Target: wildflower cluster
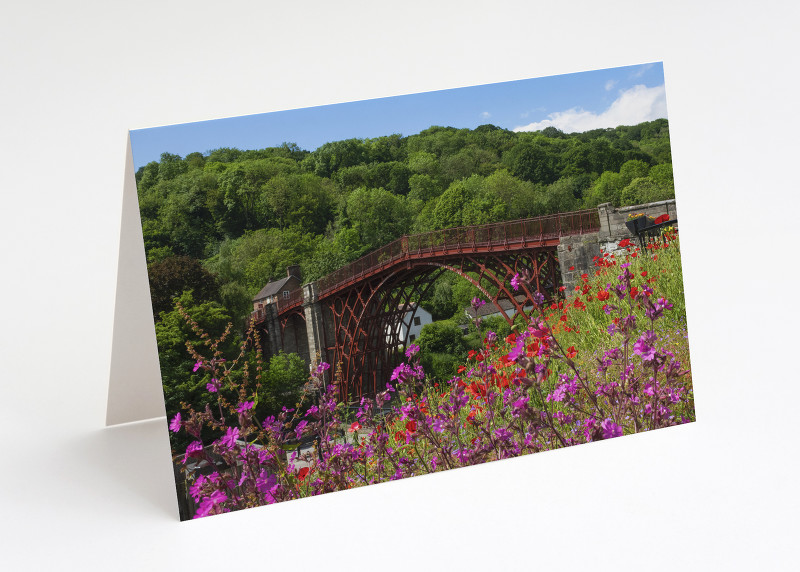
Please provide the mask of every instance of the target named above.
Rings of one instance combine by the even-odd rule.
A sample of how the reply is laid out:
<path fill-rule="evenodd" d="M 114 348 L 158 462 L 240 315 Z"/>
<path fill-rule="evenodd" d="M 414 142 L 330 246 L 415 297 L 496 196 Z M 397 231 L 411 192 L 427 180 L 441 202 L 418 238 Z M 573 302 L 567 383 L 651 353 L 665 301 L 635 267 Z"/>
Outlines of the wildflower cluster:
<path fill-rule="evenodd" d="M 669 276 L 676 269 L 665 263 L 676 259 L 676 236 L 643 252 L 624 240 L 619 251 L 596 258 L 594 276 L 584 274 L 572 298 L 548 301 L 536 291 L 533 309 L 523 325 L 504 339 L 489 330 L 480 349 L 471 351 L 455 377 L 443 384 L 429 382 L 420 364 L 420 347 L 411 344 L 383 390 L 359 401 L 353 422 L 346 418 L 346 408 L 337 401 L 337 383 L 329 383 L 329 365 L 323 362 L 312 373 L 305 394 L 316 399 L 308 408 L 286 409 L 279 415 L 261 420 L 255 418 L 255 399 L 248 399 L 243 387 L 225 382 L 230 366 L 198 357 L 196 365 L 217 373 L 208 389 L 220 402 L 217 416 L 208 407 L 202 412 L 189 411 L 185 421 L 179 414 L 170 421 L 170 431 L 186 431 L 195 438 L 182 456 L 198 517 L 491 461 L 685 423 L 694 419 L 691 379 L 687 366 L 688 348 L 681 321 L 677 326 L 667 318 L 683 301 Z M 203 424 L 213 426 L 220 436 L 205 446 L 199 436 Z M 516 291 L 524 282 L 535 292 L 527 274 L 511 276 L 511 287 Z M 471 304 L 476 311 L 485 301 L 476 298 Z"/>

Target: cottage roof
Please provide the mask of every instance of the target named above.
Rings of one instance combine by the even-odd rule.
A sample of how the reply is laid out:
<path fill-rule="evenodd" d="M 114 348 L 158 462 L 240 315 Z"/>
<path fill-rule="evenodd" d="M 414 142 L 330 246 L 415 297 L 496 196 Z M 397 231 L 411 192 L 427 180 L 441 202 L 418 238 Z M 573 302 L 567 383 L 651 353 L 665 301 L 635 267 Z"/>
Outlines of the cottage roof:
<path fill-rule="evenodd" d="M 254 302 L 265 299 L 273 295 L 277 295 L 292 278 L 298 279 L 292 276 L 288 276 L 277 281 L 267 283 L 256 295 L 253 299 Z"/>

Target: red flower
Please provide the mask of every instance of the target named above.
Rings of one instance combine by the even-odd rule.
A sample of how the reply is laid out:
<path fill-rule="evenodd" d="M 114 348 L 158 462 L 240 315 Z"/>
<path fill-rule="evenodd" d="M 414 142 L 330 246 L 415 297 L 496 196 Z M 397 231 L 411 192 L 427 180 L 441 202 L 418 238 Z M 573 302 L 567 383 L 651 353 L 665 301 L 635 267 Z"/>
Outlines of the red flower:
<path fill-rule="evenodd" d="M 406 429 L 409 433 L 413 433 L 416 432 L 417 428 L 416 421 L 412 420 L 410 420 L 405 424 Z"/>
<path fill-rule="evenodd" d="M 395 441 L 399 442 L 401 441 L 405 441 L 405 433 L 398 431 L 395 435 Z"/>
<path fill-rule="evenodd" d="M 619 247 L 623 247 L 621 248 L 632 246 L 633 243 L 627 238 L 624 239 L 619 242 Z"/>
<path fill-rule="evenodd" d="M 642 277 L 646 277 L 648 273 L 646 272 L 648 271 L 642 271 L 641 274 Z"/>
<path fill-rule="evenodd" d="M 635 286 L 633 286 L 630 290 L 630 298 L 635 298 L 638 293 L 638 288 Z"/>
<path fill-rule="evenodd" d="M 459 374 L 463 373 L 467 368 L 464 366 L 462 365 L 458 367 L 457 372 Z"/>
<path fill-rule="evenodd" d="M 565 322 L 567 321 L 567 316 L 565 315 L 563 315 L 559 317 L 560 321 Z"/>
<path fill-rule="evenodd" d="M 578 353 L 577 349 L 574 346 L 570 346 L 567 351 L 566 356 L 571 359 L 576 357 Z"/>
<path fill-rule="evenodd" d="M 569 269 L 569 271 L 574 271 L 575 267 L 574 266 L 570 266 Z"/>
<path fill-rule="evenodd" d="M 302 482 L 306 477 L 310 471 L 309 467 L 303 467 L 298 471 L 297 476 L 298 480 Z"/>
<path fill-rule="evenodd" d="M 667 214 L 663 214 L 658 217 L 654 220 L 654 224 L 660 224 L 669 220 L 669 215 Z"/>
<path fill-rule="evenodd" d="M 609 299 L 609 292 L 605 290 L 600 290 L 597 294 L 597 296 L 598 300 L 603 301 Z"/>
<path fill-rule="evenodd" d="M 352 433 L 355 432 L 362 427 L 361 426 L 358 422 L 359 421 L 356 421 L 352 423 L 348 431 Z"/>

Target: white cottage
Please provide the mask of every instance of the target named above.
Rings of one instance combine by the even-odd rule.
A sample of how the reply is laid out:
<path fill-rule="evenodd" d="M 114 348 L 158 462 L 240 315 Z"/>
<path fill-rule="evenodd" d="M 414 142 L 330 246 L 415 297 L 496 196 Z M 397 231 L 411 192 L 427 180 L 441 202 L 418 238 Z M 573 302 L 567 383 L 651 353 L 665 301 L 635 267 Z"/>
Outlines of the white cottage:
<path fill-rule="evenodd" d="M 397 327 L 397 332 L 398 338 L 405 346 L 416 341 L 423 327 L 427 324 L 432 323 L 432 315 L 417 303 L 413 302 L 398 310 L 405 310 L 401 323 Z M 392 330 L 387 328 L 387 341 L 391 342 L 392 336 Z"/>

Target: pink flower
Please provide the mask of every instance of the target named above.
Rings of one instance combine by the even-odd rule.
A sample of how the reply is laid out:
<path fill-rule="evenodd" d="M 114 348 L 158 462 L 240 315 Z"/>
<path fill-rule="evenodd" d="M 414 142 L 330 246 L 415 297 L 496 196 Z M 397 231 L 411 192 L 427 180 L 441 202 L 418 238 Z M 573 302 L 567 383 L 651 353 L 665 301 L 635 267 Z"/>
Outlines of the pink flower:
<path fill-rule="evenodd" d="M 520 284 L 520 275 L 517 273 L 515 273 L 510 282 L 511 285 L 514 291 L 518 291 Z"/>
<path fill-rule="evenodd" d="M 225 435 L 219 441 L 220 445 L 226 449 L 233 449 L 239 436 L 239 427 L 233 428 L 228 428 Z"/>
<path fill-rule="evenodd" d="M 611 418 L 607 418 L 601 423 L 601 427 L 603 434 L 604 439 L 606 439 L 623 436 L 622 426 L 615 424 Z"/>
<path fill-rule="evenodd" d="M 177 413 L 170 422 L 169 427 L 170 431 L 175 432 L 175 433 L 179 432 L 182 426 L 181 419 L 181 414 Z"/>
<path fill-rule="evenodd" d="M 194 518 L 199 518 L 207 516 L 214 513 L 214 509 L 228 498 L 226 494 L 216 489 L 210 496 L 203 499 L 200 504 Z"/>
<path fill-rule="evenodd" d="M 248 410 L 252 409 L 254 406 L 254 401 L 247 401 L 240 403 L 237 407 L 236 411 L 239 413 L 243 413 Z"/>
<path fill-rule="evenodd" d="M 199 458 L 203 456 L 203 445 L 201 441 L 194 441 L 187 446 L 183 463 L 185 464 L 190 458 L 197 457 Z"/>
<path fill-rule="evenodd" d="M 196 372 L 203 365 L 202 361 L 198 361 L 194 364 L 192 372 Z"/>

